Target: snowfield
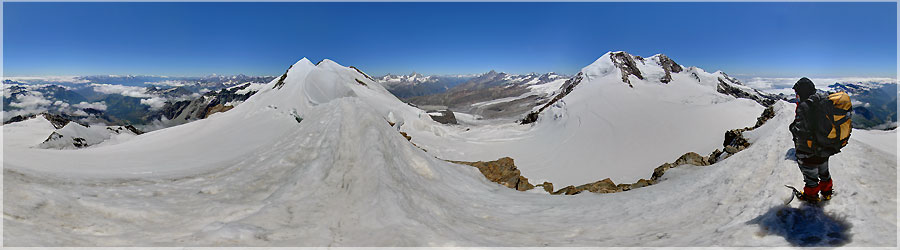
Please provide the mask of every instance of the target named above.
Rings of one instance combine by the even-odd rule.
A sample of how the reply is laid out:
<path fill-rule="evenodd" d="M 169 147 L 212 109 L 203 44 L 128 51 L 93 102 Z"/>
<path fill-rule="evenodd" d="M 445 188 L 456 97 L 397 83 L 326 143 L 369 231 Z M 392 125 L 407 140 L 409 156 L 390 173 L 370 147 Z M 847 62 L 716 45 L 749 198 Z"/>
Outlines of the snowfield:
<path fill-rule="evenodd" d="M 465 134 L 431 120 L 425 112 L 401 103 L 380 85 L 355 70 L 327 60 L 315 65 L 303 58 L 289 69 L 282 85 L 277 78 L 235 109 L 192 123 L 150 132 L 112 145 L 74 150 L 37 149 L 49 125 L 35 119 L 3 126 L 4 246 L 621 246 L 785 246 L 800 245 L 897 246 L 896 151 L 877 148 L 896 141 L 896 133 L 855 132 L 844 152 L 832 158 L 831 166 L 837 196 L 823 208 L 783 204 L 790 194 L 783 184 L 802 185 L 802 177 L 793 158 L 791 136 L 787 128 L 793 117 L 793 104 L 776 102 L 776 117 L 747 135 L 754 145 L 725 160 L 705 168 L 685 165 L 669 170 L 658 184 L 625 192 L 609 194 L 584 193 L 572 196 L 554 196 L 538 192 L 520 192 L 488 181 L 473 167 L 449 163 L 434 157 L 452 155 L 451 145 L 477 145 L 456 138 Z M 708 87 L 671 82 L 669 86 L 635 85 L 635 90 L 606 86 L 600 77 L 585 83 L 537 125 L 489 131 L 509 133 L 511 140 L 533 143 L 559 138 L 583 147 L 598 128 L 577 126 L 581 122 L 597 123 L 608 117 L 592 115 L 592 111 L 614 116 L 605 131 L 624 132 L 633 125 L 637 129 L 660 129 L 609 111 L 661 109 L 672 114 L 656 117 L 672 126 L 665 134 L 675 136 L 681 127 L 669 118 L 688 123 L 694 116 L 723 115 L 720 121 L 702 120 L 729 129 L 751 125 L 763 108 L 739 99 L 711 96 Z M 709 133 L 683 143 L 678 152 L 710 150 L 721 143 L 723 130 Z M 632 145 L 623 145 L 621 153 L 655 159 L 656 151 L 628 152 Z M 579 153 L 596 155 L 599 149 L 615 149 L 593 137 L 598 146 Z M 688 102 L 676 101 L 676 96 L 687 90 L 700 92 Z M 825 225 L 825 230 L 796 232 L 796 225 Z M 530 145 L 551 152 L 567 144 Z M 429 150 L 425 152 L 407 141 L 398 130 L 410 133 L 414 143 Z M 527 158 L 515 158 L 527 177 L 533 173 L 526 170 Z M 596 99 L 628 102 L 590 103 L 591 95 L 602 95 Z M 541 135 L 532 141 L 520 138 L 529 133 Z M 676 159 L 675 154 L 652 166 Z M 659 144 L 673 139 L 651 139 Z M 652 170 L 640 172 L 648 178 Z M 568 175 L 590 175 L 573 171 Z M 592 181 L 604 176 L 589 176 Z"/>
<path fill-rule="evenodd" d="M 705 76 L 699 82 L 687 70 L 672 75 L 673 81 L 666 84 L 660 83 L 655 72 L 663 70 L 652 62 L 657 56 L 646 59 L 646 64 L 638 64 L 647 80 L 641 80 L 631 76 L 632 88 L 622 82 L 621 74 L 611 60 L 608 53 L 581 71 L 586 77 L 571 93 L 549 109 L 533 127 L 507 123 L 496 124 L 489 126 L 439 128 L 439 132 L 423 129 L 409 128 L 413 142 L 442 159 L 469 161 L 489 161 L 508 156 L 516 160 L 516 165 L 532 183 L 552 182 L 555 187 L 576 186 L 610 178 L 616 183 L 633 183 L 641 178 L 648 179 L 655 168 L 666 162 L 672 162 L 686 152 L 695 152 L 705 156 L 722 147 L 725 131 L 754 125 L 764 107 L 749 99 L 740 99 L 715 92 L 720 75 L 696 71 L 697 75 Z"/>

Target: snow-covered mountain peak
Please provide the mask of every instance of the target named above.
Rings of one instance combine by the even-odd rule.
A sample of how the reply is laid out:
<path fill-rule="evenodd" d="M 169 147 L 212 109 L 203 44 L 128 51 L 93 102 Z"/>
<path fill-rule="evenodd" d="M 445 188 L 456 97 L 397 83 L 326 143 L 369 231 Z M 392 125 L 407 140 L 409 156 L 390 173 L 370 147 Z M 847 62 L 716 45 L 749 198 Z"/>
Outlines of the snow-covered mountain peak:
<path fill-rule="evenodd" d="M 308 58 L 304 57 L 303 58 L 299 60 L 294 64 L 290 67 L 292 68 L 299 67 L 313 67 L 315 66 Z"/>
<path fill-rule="evenodd" d="M 593 78 L 597 78 L 617 73 L 616 68 L 612 60 L 612 52 L 607 52 L 592 63 L 585 67 L 580 71 L 588 77 Z"/>
<path fill-rule="evenodd" d="M 632 55 L 623 51 L 612 51 L 606 53 L 590 65 L 582 69 L 582 73 L 590 79 L 615 76 L 619 78 L 623 82 L 633 87 L 631 78 L 636 78 L 636 80 L 647 80 L 648 82 L 667 83 L 672 81 L 672 74 L 684 71 L 683 67 L 667 56 L 663 54 L 656 54 L 648 58 Z"/>
<path fill-rule="evenodd" d="M 896 84 L 896 82 L 889 82 L 867 81 L 846 81 L 842 82 L 836 82 L 828 86 L 831 91 L 842 91 L 850 93 L 856 93 L 868 91 L 881 88 L 887 84 Z"/>
<path fill-rule="evenodd" d="M 318 67 L 330 68 L 339 67 L 344 67 L 330 59 L 324 59 L 315 65 Z"/>
<path fill-rule="evenodd" d="M 624 86 L 638 91 L 626 91 L 621 94 L 630 95 L 661 95 L 649 92 L 660 91 L 674 98 L 672 101 L 684 102 L 685 96 L 705 96 L 711 98 L 718 98 L 714 93 L 722 94 L 738 98 L 750 99 L 764 106 L 772 105 L 779 97 L 761 92 L 755 89 L 743 85 L 738 79 L 731 77 L 720 71 L 709 73 L 697 67 L 683 67 L 664 54 L 657 54 L 647 58 L 632 55 L 623 51 L 609 51 L 583 69 L 554 92 L 555 97 L 549 102 L 541 106 L 535 107 L 520 123 L 527 124 L 536 121 L 539 114 L 572 92 L 586 87 L 580 83 L 585 82 L 589 85 Z M 609 91 L 608 88 L 601 91 Z"/>
<path fill-rule="evenodd" d="M 421 111 L 403 103 L 388 91 L 377 81 L 355 67 L 347 67 L 326 58 L 315 65 L 304 59 L 289 68 L 285 74 L 269 83 L 259 92 L 253 95 L 242 104 L 225 114 L 229 116 L 250 116 L 260 113 L 274 112 L 285 121 L 294 122 L 295 119 L 300 120 L 319 106 L 340 99 L 357 99 L 374 112 L 386 117 L 392 112 L 400 120 L 417 120 Z M 424 119 L 431 119 L 424 115 Z"/>
<path fill-rule="evenodd" d="M 407 75 L 394 75 L 389 73 L 383 76 L 375 79 L 376 81 L 386 86 L 414 86 L 425 83 L 430 83 L 437 82 L 438 78 L 431 76 L 426 76 L 420 73 L 414 71 Z"/>

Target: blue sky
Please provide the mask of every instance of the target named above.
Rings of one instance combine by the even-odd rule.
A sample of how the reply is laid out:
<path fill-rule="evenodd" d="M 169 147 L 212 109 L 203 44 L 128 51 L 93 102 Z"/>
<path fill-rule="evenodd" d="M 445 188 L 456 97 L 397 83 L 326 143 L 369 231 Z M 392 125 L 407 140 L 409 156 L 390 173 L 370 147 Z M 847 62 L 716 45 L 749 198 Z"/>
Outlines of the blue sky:
<path fill-rule="evenodd" d="M 643 56 L 664 53 L 682 65 L 697 66 L 709 71 L 722 70 L 732 75 L 772 77 L 812 76 L 821 77 L 897 77 L 897 6 L 895 2 L 872 3 L 476 3 L 27 3 L 5 2 L 3 6 L 3 69 L 6 76 L 120 74 L 185 75 L 231 74 L 279 75 L 291 64 L 305 56 L 314 62 L 327 58 L 347 66 L 356 66 L 373 75 L 389 73 L 464 74 L 485 72 L 491 69 L 513 73 L 548 72 L 575 73 L 608 51 L 624 51 Z"/>

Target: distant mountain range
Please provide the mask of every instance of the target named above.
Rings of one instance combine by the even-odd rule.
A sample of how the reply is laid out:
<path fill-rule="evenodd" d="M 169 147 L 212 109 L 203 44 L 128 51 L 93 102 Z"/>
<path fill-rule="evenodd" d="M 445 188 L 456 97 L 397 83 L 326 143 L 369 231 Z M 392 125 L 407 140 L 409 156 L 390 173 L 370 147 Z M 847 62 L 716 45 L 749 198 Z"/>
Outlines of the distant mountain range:
<path fill-rule="evenodd" d="M 209 114 L 224 110 L 244 100 L 255 92 L 254 88 L 270 81 L 275 77 L 238 75 L 232 76 L 182 77 L 136 76 L 91 76 L 62 78 L 58 77 L 38 78 L 11 78 L 3 81 L 4 95 L 3 101 L 4 123 L 19 116 L 28 116 L 41 113 L 63 115 L 81 123 L 101 123 L 109 125 L 135 125 L 144 130 L 151 130 L 185 123 L 193 120 L 205 118 Z"/>
<path fill-rule="evenodd" d="M 52 77 L 12 77 L 3 81 L 4 90 L 3 109 L 5 122 L 18 115 L 31 115 L 40 113 L 61 114 L 83 123 L 101 123 L 109 125 L 134 125 L 147 131 L 190 122 L 233 107 L 252 95 L 262 84 L 273 80 L 275 76 L 250 76 L 242 75 L 226 76 L 182 77 L 119 75 Z M 492 70 L 483 74 L 428 76 L 414 72 L 408 75 L 387 74 L 373 79 L 401 100 L 430 111 L 461 112 L 473 115 L 476 119 L 513 118 L 517 119 L 537 105 L 544 105 L 552 100 L 569 77 L 553 73 L 516 75 Z M 854 102 L 854 128 L 889 129 L 897 127 L 897 82 L 837 82 L 829 86 L 829 91 L 845 91 L 851 94 Z M 621 55 L 617 65 L 627 75 L 643 75 L 635 65 L 633 73 L 630 64 L 643 64 L 647 59 L 656 62 L 663 71 L 658 80 L 662 83 L 670 81 L 673 73 L 685 72 L 695 79 L 700 77 L 693 66 L 685 69 L 664 55 L 648 58 Z M 717 91 L 737 97 L 748 98 L 767 105 L 779 99 L 789 99 L 791 96 L 768 94 L 748 87 L 738 80 L 719 71 Z"/>
<path fill-rule="evenodd" d="M 429 76 L 428 76 L 414 72 L 408 75 L 394 75 L 390 74 L 374 79 L 378 82 L 383 85 L 386 89 L 399 98 L 406 98 L 441 93 L 446 91 L 473 78 L 475 76 L 467 75 Z"/>
<path fill-rule="evenodd" d="M 896 82 L 892 83 L 870 82 L 857 82 L 853 83 L 849 82 L 841 83 L 840 82 L 829 85 L 830 91 L 844 91 L 850 94 L 853 107 L 853 115 L 852 119 L 853 127 L 858 128 L 891 129 L 897 127 L 897 97 L 898 91 Z"/>
<path fill-rule="evenodd" d="M 719 70 L 711 73 L 696 67 L 682 67 L 660 53 L 646 58 L 619 51 L 607 53 L 569 78 L 547 74 L 513 75 L 490 71 L 451 88 L 443 98 L 475 109 L 527 107 L 520 124 L 498 119 L 455 125 L 440 124 L 434 117 L 449 114 L 430 112 L 405 104 L 362 70 L 325 59 L 315 65 L 305 57 L 269 83 L 243 83 L 194 97 L 178 87 L 156 88 L 91 83 L 91 91 L 129 100 L 133 105 L 161 111 L 167 120 L 208 118 L 147 133 L 129 126 L 87 126 L 63 116 L 37 115 L 17 118 L 3 126 L 3 165 L 4 189 L 4 246 L 168 246 L 187 243 L 198 246 L 244 245 L 263 246 L 432 246 L 436 245 L 549 246 L 687 246 L 692 245 L 786 247 L 805 241 L 814 246 L 896 246 L 896 131 L 854 131 L 850 145 L 837 157 L 841 164 L 841 195 L 825 207 L 829 214 L 807 204 L 784 203 L 791 194 L 782 185 L 802 185 L 788 127 L 794 116 L 794 105 L 743 85 Z M 116 103 L 71 95 L 72 89 L 32 85 L 14 85 L 4 93 L 18 112 L 29 108 L 53 106 L 76 112 L 110 111 Z M 824 230 L 792 229 L 807 224 Z M 873 186 L 888 188 L 872 193 Z"/>
<path fill-rule="evenodd" d="M 533 104 L 546 96 L 546 94 L 559 87 L 568 77 L 551 72 L 543 74 L 532 73 L 521 75 L 492 71 L 468 78 L 464 81 L 443 91 L 422 95 L 398 97 L 411 104 L 424 107 L 432 106 L 437 107 L 445 107 L 453 111 L 469 113 L 485 119 L 517 116 L 529 110 Z M 517 102 L 506 102 L 504 98 L 513 100 L 524 99 Z M 558 83 L 552 87 L 542 87 L 550 83 Z"/>

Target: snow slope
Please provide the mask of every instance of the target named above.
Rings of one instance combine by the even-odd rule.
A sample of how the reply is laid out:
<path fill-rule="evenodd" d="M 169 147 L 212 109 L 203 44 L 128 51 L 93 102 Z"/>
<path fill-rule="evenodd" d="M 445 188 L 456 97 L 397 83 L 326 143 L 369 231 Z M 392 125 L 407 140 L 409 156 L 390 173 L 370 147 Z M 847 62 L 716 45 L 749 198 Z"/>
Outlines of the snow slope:
<path fill-rule="evenodd" d="M 12 137 L 4 137 L 4 246 L 504 246 L 790 246 L 793 238 L 778 234 L 788 227 L 768 222 L 779 219 L 774 210 L 805 211 L 809 209 L 781 206 L 789 194 L 782 184 L 800 184 L 800 174 L 790 156 L 791 140 L 786 128 L 793 116 L 793 107 L 783 102 L 777 103 L 777 116 L 749 135 L 755 145 L 708 168 L 683 166 L 667 171 L 662 183 L 622 193 L 557 196 L 512 190 L 487 181 L 475 168 L 444 162 L 410 144 L 397 131 L 397 126 L 439 133 L 438 125 L 408 105 L 385 105 L 400 102 L 378 85 L 355 71 L 327 60 L 315 65 L 304 59 L 292 66 L 280 88 L 275 80 L 234 110 L 202 120 L 141 135 L 122 143 L 105 147 L 63 151 L 16 147 Z M 833 158 L 833 173 L 839 196 L 822 210 L 821 218 L 848 222 L 853 226 L 834 235 L 850 237 L 849 246 L 896 246 L 896 152 L 879 151 L 854 138 L 844 152 Z M 7 136 L 29 128 L 3 126 Z M 398 123 L 393 128 L 385 120 Z"/>
<path fill-rule="evenodd" d="M 666 162 L 671 162 L 690 150 L 705 155 L 722 148 L 723 135 L 726 131 L 753 125 L 764 108 L 753 101 L 720 94 L 716 90 L 719 73 L 712 74 L 699 71 L 685 71 L 672 75 L 672 81 L 667 84 L 658 82 L 663 68 L 652 63 L 659 55 L 645 59 L 646 64 L 638 63 L 646 81 L 630 76 L 631 87 L 623 82 L 620 70 L 611 61 L 611 51 L 580 71 L 586 77 L 572 92 L 544 113 L 534 127 L 511 124 L 465 128 L 446 128 L 440 133 L 420 132 L 413 128 L 410 133 L 414 142 L 442 159 L 470 161 L 489 161 L 508 156 L 515 159 L 517 166 L 532 183 L 552 182 L 555 187 L 576 186 L 610 178 L 616 183 L 632 183 L 642 178 L 648 179 L 655 168 Z M 691 73 L 704 76 L 700 82 Z"/>
<path fill-rule="evenodd" d="M 86 127 L 75 122 L 69 122 L 61 128 L 56 129 L 53 124 L 42 115 L 36 115 L 35 117 L 24 121 L 4 125 L 4 131 L 6 135 L 4 142 L 5 146 L 12 146 L 13 149 L 18 148 L 68 149 L 75 149 L 79 147 L 95 147 L 116 144 L 130 139 L 136 136 L 135 132 L 131 131 L 124 126 L 109 126 L 97 125 Z"/>

